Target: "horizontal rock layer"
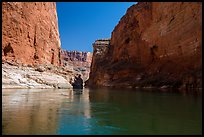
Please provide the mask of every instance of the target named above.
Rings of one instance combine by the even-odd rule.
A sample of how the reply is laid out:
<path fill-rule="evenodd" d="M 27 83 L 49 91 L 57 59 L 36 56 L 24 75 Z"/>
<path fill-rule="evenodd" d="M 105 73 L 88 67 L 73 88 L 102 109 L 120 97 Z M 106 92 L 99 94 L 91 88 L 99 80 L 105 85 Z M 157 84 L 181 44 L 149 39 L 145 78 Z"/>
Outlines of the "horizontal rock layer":
<path fill-rule="evenodd" d="M 202 81 L 201 77 L 202 71 L 202 55 L 201 48 L 202 42 L 201 38 L 202 34 L 202 6 L 201 2 L 140 2 L 130 7 L 114 29 L 111 36 L 110 44 L 101 48 L 106 52 L 94 56 L 97 54 L 99 46 L 94 46 L 94 50 L 90 77 L 87 83 L 88 87 L 100 87 L 104 86 L 117 87 L 138 87 L 142 86 L 169 87 L 202 87 Z"/>
<path fill-rule="evenodd" d="M 61 65 L 65 67 L 66 66 L 72 68 L 74 70 L 79 72 L 79 74 L 80 72 L 84 81 L 86 81 L 87 80 L 89 76 L 91 63 L 92 59 L 92 53 L 90 52 L 71 51 L 65 50 L 61 50 Z"/>

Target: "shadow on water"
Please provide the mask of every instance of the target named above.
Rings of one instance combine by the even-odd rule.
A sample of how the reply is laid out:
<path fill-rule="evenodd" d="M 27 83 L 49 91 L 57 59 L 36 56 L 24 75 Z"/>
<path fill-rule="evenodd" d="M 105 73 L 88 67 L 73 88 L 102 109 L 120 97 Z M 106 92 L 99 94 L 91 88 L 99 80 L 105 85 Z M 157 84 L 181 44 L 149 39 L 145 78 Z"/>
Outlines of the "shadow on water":
<path fill-rule="evenodd" d="M 95 115 L 99 119 L 108 119 L 112 121 L 101 121 L 101 124 L 108 124 L 114 127 L 119 127 L 127 130 L 123 132 L 121 131 L 114 134 L 118 134 L 167 134 L 202 134 L 202 99 L 201 92 L 187 92 L 178 90 L 170 89 L 133 89 L 108 89 L 104 88 L 102 89 L 90 89 L 89 95 L 90 101 L 95 104 L 102 103 L 107 105 L 101 105 L 104 107 L 95 107 L 91 108 L 92 112 L 92 116 Z M 105 112 L 108 114 L 97 113 L 101 111 Z"/>
<path fill-rule="evenodd" d="M 74 95 L 79 95 L 83 93 L 83 89 L 73 89 Z"/>

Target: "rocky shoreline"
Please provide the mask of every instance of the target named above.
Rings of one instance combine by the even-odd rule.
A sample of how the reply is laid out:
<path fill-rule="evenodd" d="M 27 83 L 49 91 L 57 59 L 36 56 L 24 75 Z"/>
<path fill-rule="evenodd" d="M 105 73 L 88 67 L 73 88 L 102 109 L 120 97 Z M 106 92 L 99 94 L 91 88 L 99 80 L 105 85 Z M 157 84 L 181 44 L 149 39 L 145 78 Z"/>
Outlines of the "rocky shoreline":
<path fill-rule="evenodd" d="M 14 64 L 8 63 L 2 63 L 2 88 L 37 88 L 41 89 L 52 88 L 57 88 L 64 89 L 73 88 L 71 84 L 73 81 L 75 76 L 79 73 L 75 71 L 70 68 L 66 67 L 62 67 L 51 65 L 38 65 L 33 67 L 28 65 L 29 66 L 24 65 Z"/>

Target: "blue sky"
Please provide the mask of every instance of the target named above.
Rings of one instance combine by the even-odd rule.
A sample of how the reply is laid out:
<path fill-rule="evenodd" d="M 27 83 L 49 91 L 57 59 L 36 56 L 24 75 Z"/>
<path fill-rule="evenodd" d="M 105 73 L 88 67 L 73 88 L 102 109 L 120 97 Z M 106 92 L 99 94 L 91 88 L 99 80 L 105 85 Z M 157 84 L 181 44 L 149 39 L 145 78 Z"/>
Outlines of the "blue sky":
<path fill-rule="evenodd" d="M 111 33 L 116 25 L 117 25 L 120 19 L 126 12 L 126 10 L 132 5 L 137 3 L 135 2 L 57 2 L 57 7 L 58 23 L 61 42 L 61 48 L 64 49 L 69 50 L 88 51 L 92 52 L 93 51 L 92 46 L 92 44 L 95 40 L 103 38 L 109 38 L 111 37 Z"/>

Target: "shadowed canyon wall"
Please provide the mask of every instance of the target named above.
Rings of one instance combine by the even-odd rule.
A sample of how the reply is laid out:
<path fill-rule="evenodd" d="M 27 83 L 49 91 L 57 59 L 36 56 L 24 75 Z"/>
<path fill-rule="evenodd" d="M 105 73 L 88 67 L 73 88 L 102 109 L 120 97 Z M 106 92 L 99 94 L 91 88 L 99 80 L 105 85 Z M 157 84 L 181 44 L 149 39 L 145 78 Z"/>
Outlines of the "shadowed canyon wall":
<path fill-rule="evenodd" d="M 91 84 L 95 84 L 95 83 L 99 84 L 101 79 L 101 77 L 106 76 L 102 73 L 100 73 L 104 70 L 101 70 L 106 64 L 107 63 L 105 59 L 106 59 L 106 56 L 105 55 L 107 54 L 109 46 L 110 46 L 110 39 L 99 39 L 97 40 L 92 44 L 94 49 L 93 52 L 92 60 L 91 65 L 89 77 L 90 78 L 85 84 L 86 86 L 89 81 L 91 83 L 89 83 L 90 85 L 88 86 L 94 86 Z M 94 82 L 92 81 L 94 78 Z M 105 82 L 103 81 L 102 81 L 100 82 Z M 91 75 L 91 79 L 90 77 Z"/>
<path fill-rule="evenodd" d="M 2 45 L 2 61 L 6 63 L 6 61 L 32 65 L 39 64 L 47 64 L 60 65 L 60 41 L 58 29 L 58 21 L 56 9 L 56 3 L 52 2 L 2 2 L 2 40 L 3 38 Z"/>
<path fill-rule="evenodd" d="M 140 2 L 132 6 L 127 10 L 126 14 L 122 17 L 117 26 L 113 30 L 109 46 L 104 46 L 105 50 L 101 57 L 96 57 L 98 47 L 94 47 L 94 50 L 91 70 L 89 79 L 86 83 L 87 86 L 92 87 L 127 87 L 131 88 L 152 86 L 157 87 L 202 87 L 202 62 L 202 54 L 201 50 L 202 40 L 201 38 L 202 34 L 202 2 Z"/>

